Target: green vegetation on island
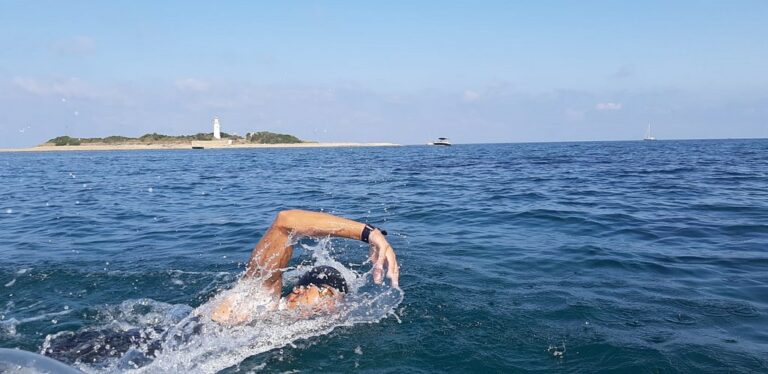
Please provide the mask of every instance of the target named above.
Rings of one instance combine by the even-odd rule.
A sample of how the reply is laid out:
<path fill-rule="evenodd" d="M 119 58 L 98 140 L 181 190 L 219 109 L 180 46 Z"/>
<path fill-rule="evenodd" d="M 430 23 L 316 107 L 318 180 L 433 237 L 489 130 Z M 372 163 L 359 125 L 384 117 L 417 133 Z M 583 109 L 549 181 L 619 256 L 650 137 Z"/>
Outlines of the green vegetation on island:
<path fill-rule="evenodd" d="M 67 136 L 59 136 L 48 141 L 47 143 L 53 144 L 57 146 L 68 146 L 72 145 L 73 146 L 82 144 L 80 143 L 82 142 L 78 139 Z"/>
<path fill-rule="evenodd" d="M 264 144 L 275 144 L 298 143 L 302 143 L 303 141 L 294 136 L 285 134 L 281 134 L 273 133 L 265 131 L 260 131 L 262 132 L 248 133 L 246 137 L 246 140 L 251 143 Z"/>
<path fill-rule="evenodd" d="M 91 145 L 111 145 L 134 144 L 173 144 L 186 143 L 194 141 L 210 141 L 214 140 L 213 133 L 200 133 L 193 135 L 184 135 L 176 136 L 153 133 L 149 133 L 136 138 L 121 136 L 110 136 L 102 138 L 76 138 L 68 136 L 60 136 L 49 140 L 43 145 L 66 146 Z M 274 133 L 266 131 L 259 131 L 261 132 L 248 133 L 245 138 L 234 134 L 221 133 L 221 140 L 229 140 L 238 143 L 273 144 L 302 143 L 305 142 L 292 135 Z"/>

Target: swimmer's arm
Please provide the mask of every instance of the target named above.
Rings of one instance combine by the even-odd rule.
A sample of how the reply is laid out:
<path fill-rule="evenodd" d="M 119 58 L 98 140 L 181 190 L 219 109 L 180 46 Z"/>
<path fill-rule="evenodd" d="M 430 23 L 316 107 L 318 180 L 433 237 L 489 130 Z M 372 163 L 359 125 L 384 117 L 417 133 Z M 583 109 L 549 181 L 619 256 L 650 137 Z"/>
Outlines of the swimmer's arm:
<path fill-rule="evenodd" d="M 273 225 L 277 225 L 281 229 L 291 233 L 303 236 L 311 236 L 315 237 L 328 236 L 339 237 L 360 240 L 363 229 L 365 224 L 348 219 L 325 213 L 300 210 L 286 210 L 279 213 Z"/>
<path fill-rule="evenodd" d="M 264 287 L 276 301 L 280 298 L 282 287 L 282 271 L 287 267 L 293 251 L 290 241 L 291 234 L 307 236 L 332 236 L 360 240 L 365 224 L 324 213 L 295 210 L 281 211 L 271 226 L 257 244 L 253 251 L 243 278 L 247 279 L 255 277 L 262 278 Z M 374 283 L 382 283 L 383 266 L 387 266 L 387 276 L 391 281 L 393 287 L 398 287 L 399 271 L 394 251 L 380 230 L 376 229 L 369 234 L 369 242 L 371 246 L 370 257 L 373 264 Z M 218 323 L 238 324 L 247 320 L 249 316 L 238 309 L 236 299 L 226 298 L 213 310 L 211 318 Z"/>
<path fill-rule="evenodd" d="M 344 218 L 325 213 L 296 210 L 287 210 L 279 212 L 272 225 L 253 250 L 244 278 L 250 278 L 256 276 L 265 277 L 265 286 L 275 295 L 279 296 L 282 286 L 282 269 L 286 268 L 292 255 L 293 249 L 289 244 L 289 235 L 314 236 L 326 236 L 339 237 L 360 240 L 365 224 Z M 387 277 L 391 280 L 394 287 L 398 287 L 399 271 L 394 251 L 380 230 L 376 229 L 368 236 L 371 247 L 370 257 L 374 265 L 374 279 L 375 283 L 381 283 L 384 265 L 388 266 Z"/>
<path fill-rule="evenodd" d="M 291 232 L 304 236 L 332 236 L 360 240 L 366 224 L 325 213 L 296 210 L 282 211 L 283 216 L 278 215 L 278 220 L 282 220 L 283 227 Z M 374 266 L 374 282 L 378 284 L 382 282 L 383 268 L 387 266 L 387 276 L 391 281 L 393 287 L 399 287 L 399 269 L 393 249 L 379 229 L 375 229 L 370 234 L 368 239 L 371 246 L 370 258 Z"/>
<path fill-rule="evenodd" d="M 290 232 L 304 236 L 332 236 L 360 240 L 366 224 L 340 217 L 325 213 L 297 210 L 289 210 L 279 213 L 278 218 L 284 228 Z M 371 247 L 369 256 L 373 266 L 374 282 L 378 284 L 382 283 L 385 265 L 387 269 L 386 277 L 391 281 L 393 287 L 399 287 L 399 268 L 394 250 L 379 229 L 375 229 L 369 234 L 368 241 Z"/>

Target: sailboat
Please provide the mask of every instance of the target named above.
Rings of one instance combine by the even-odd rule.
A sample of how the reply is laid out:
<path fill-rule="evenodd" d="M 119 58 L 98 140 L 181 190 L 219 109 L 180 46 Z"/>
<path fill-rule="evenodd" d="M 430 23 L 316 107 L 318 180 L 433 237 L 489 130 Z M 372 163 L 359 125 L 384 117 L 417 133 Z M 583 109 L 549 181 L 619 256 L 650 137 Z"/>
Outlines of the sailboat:
<path fill-rule="evenodd" d="M 651 125 L 649 124 L 644 138 L 643 139 L 643 140 L 648 141 L 653 141 L 657 140 L 656 138 L 652 136 L 651 131 Z"/>

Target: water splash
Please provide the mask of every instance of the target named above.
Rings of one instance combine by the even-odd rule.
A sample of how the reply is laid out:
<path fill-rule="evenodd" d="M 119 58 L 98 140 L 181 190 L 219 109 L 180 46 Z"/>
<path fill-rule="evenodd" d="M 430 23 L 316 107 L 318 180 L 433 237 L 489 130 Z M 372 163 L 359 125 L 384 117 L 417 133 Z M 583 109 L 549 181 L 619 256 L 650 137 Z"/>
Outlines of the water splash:
<path fill-rule="evenodd" d="M 127 300 L 120 304 L 104 308 L 100 313 L 103 324 L 88 329 L 98 342 L 78 345 L 78 350 L 69 356 L 57 355 L 57 339 L 65 340 L 82 333 L 65 332 L 47 336 L 41 353 L 73 363 L 86 373 L 108 373 L 125 372 L 148 373 L 168 373 L 187 372 L 214 373 L 237 364 L 249 357 L 291 344 L 296 341 L 326 334 L 339 327 L 368 323 L 376 323 L 394 313 L 403 298 L 403 291 L 384 285 L 374 285 L 370 272 L 360 273 L 345 267 L 331 256 L 332 242 L 324 238 L 315 245 L 302 244 L 303 249 L 311 255 L 314 265 L 300 265 L 286 272 L 285 283 L 292 283 L 308 268 L 318 265 L 332 266 L 340 271 L 347 281 L 350 291 L 332 313 L 307 316 L 297 311 L 284 308 L 263 291 L 259 280 L 241 281 L 195 309 L 183 304 L 168 304 L 149 299 Z M 235 299 L 237 310 L 248 315 L 248 323 L 229 326 L 216 323 L 210 319 L 211 312 L 226 298 Z M 122 351 L 104 335 L 121 333 Z"/>

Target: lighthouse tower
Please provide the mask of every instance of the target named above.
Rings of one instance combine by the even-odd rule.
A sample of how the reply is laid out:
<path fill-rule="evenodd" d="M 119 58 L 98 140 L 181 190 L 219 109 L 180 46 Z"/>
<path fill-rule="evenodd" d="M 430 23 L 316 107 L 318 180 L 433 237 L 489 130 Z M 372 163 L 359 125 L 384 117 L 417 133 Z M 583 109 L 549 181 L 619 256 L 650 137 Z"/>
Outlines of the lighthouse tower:
<path fill-rule="evenodd" d="M 214 117 L 213 122 L 213 138 L 216 139 L 221 139 L 221 132 L 220 125 L 218 117 Z"/>

